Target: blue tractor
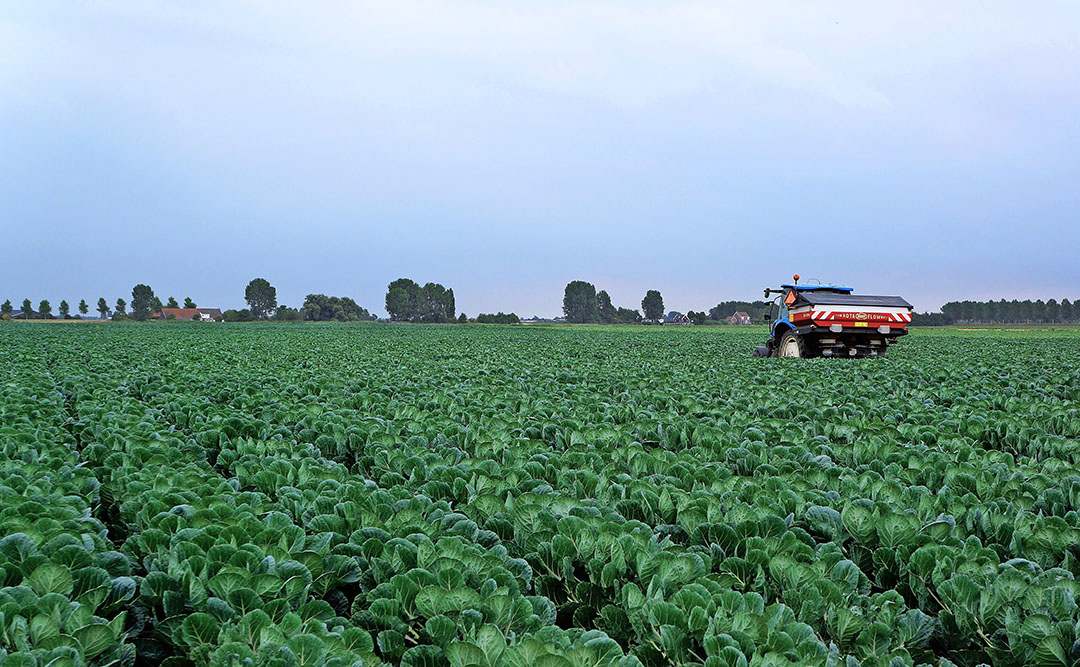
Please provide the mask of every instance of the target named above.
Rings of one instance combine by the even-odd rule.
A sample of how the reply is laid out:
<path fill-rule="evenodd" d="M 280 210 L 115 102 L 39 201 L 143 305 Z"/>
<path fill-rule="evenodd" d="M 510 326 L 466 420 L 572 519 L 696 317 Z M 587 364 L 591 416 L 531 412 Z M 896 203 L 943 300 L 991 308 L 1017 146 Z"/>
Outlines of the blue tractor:
<path fill-rule="evenodd" d="M 764 289 L 766 299 L 775 294 L 766 318 L 771 324 L 771 335 L 765 345 L 754 347 L 754 357 L 833 357 L 856 358 L 884 356 L 889 346 L 908 333 L 907 326 L 912 320 L 913 306 L 900 296 L 855 295 L 852 288 L 833 285 L 798 285 L 799 277 L 796 273 L 793 283 Z"/>

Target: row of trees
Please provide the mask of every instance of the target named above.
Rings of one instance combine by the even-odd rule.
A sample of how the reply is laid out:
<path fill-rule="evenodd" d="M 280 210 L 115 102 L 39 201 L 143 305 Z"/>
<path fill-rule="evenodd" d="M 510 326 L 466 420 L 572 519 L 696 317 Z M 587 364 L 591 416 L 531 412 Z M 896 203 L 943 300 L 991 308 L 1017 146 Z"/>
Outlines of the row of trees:
<path fill-rule="evenodd" d="M 30 299 L 24 299 L 17 318 L 24 319 L 56 319 L 52 312 L 50 300 L 41 300 L 35 310 Z M 111 308 L 104 297 L 100 297 L 97 302 L 96 310 L 103 319 L 109 318 L 110 314 L 128 317 L 128 301 L 119 297 Z M 77 304 L 77 314 L 72 314 L 68 301 L 62 299 L 58 307 L 59 319 L 80 319 L 89 313 L 90 307 L 84 298 Z M 137 319 L 143 315 L 147 286 L 140 285 L 133 289 L 131 317 Z M 151 312 L 160 312 L 163 307 L 178 308 L 178 303 L 174 297 L 169 297 L 167 304 L 163 304 L 150 290 L 150 307 L 144 313 L 148 317 Z M 6 300 L 0 307 L 0 319 L 11 319 L 15 310 L 10 300 Z M 195 308 L 197 304 L 188 296 L 184 303 L 184 308 Z"/>
<path fill-rule="evenodd" d="M 386 310 L 392 321 L 434 323 L 455 322 L 456 304 L 453 290 L 449 289 L 438 283 L 429 282 L 422 286 L 408 278 L 400 278 L 388 284 L 385 300 Z"/>
<path fill-rule="evenodd" d="M 520 324 L 520 319 L 518 315 L 512 312 L 508 314 L 501 312 L 494 314 L 479 313 L 474 321 L 478 323 L 503 324 Z M 465 324 L 468 320 L 463 312 L 457 321 Z"/>
<path fill-rule="evenodd" d="M 377 317 L 364 308 L 360 306 L 350 297 L 329 296 L 321 294 L 308 294 L 301 309 L 302 318 L 307 321 L 375 321 Z"/>
<path fill-rule="evenodd" d="M 567 321 L 574 323 L 633 323 L 648 320 L 656 321 L 662 319 L 664 315 L 663 299 L 659 291 L 650 289 L 640 303 L 645 314 L 643 318 L 640 312 L 634 309 L 614 306 L 608 293 L 604 290 L 597 291 L 593 284 L 579 279 L 567 284 L 564 291 L 563 312 Z"/>
<path fill-rule="evenodd" d="M 917 313 L 913 319 L 912 324 L 925 325 L 948 325 L 964 323 L 979 324 L 1015 324 L 1032 323 L 1047 324 L 1080 322 L 1080 304 L 1065 298 L 1059 302 L 1055 299 L 1043 300 L 1009 300 L 1001 299 L 996 301 L 956 301 L 943 304 L 940 313 Z"/>
<path fill-rule="evenodd" d="M 229 322 L 264 320 L 289 321 L 366 321 L 378 318 L 349 297 L 328 296 L 321 294 L 308 294 L 300 310 L 277 304 L 276 288 L 263 278 L 255 278 L 246 285 L 244 297 L 248 307 L 240 310 L 232 309 L 224 311 L 222 318 Z M 170 296 L 164 305 L 148 284 L 138 284 L 133 288 L 130 303 L 119 297 L 111 309 L 104 297 L 99 298 L 96 309 L 102 318 L 125 319 L 143 321 L 166 308 L 180 308 L 177 300 Z M 27 319 L 53 319 L 51 303 L 47 300 L 42 300 L 35 311 L 30 300 L 25 298 L 19 317 Z M 15 311 L 9 299 L 0 306 L 0 318 L 10 319 Z M 65 300 L 59 304 L 59 316 L 65 319 L 71 317 L 69 303 Z M 82 315 L 88 314 L 89 306 L 85 300 L 80 300 L 77 311 Z M 197 304 L 189 297 L 185 297 L 183 308 L 197 308 Z M 450 290 L 448 299 L 451 316 L 453 312 L 453 294 Z M 426 285 L 420 292 L 424 296 L 431 291 Z M 444 294 L 439 294 L 445 304 L 447 298 Z"/>
<path fill-rule="evenodd" d="M 249 307 L 241 310 L 228 310 L 223 313 L 226 322 L 239 322 L 261 320 L 288 321 L 371 321 L 378 318 L 349 297 L 330 296 L 323 294 L 308 294 L 300 308 L 296 309 L 277 303 L 276 288 L 263 278 L 256 278 L 249 282 L 245 290 L 245 300 Z"/>

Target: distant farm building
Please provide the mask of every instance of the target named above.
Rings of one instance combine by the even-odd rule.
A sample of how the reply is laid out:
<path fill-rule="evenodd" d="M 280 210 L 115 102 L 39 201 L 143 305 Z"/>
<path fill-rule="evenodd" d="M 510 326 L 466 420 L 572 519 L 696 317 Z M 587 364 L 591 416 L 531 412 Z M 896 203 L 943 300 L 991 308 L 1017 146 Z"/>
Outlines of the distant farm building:
<path fill-rule="evenodd" d="M 688 325 L 692 323 L 688 316 L 682 313 L 675 311 L 670 311 L 663 319 L 664 324 L 675 324 Z"/>
<path fill-rule="evenodd" d="M 163 308 L 156 317 L 159 319 L 174 319 L 180 321 L 213 321 L 221 319 L 223 315 L 221 310 L 216 308 Z"/>
<path fill-rule="evenodd" d="M 750 315 L 743 311 L 737 311 L 728 318 L 729 323 L 736 325 L 751 325 L 752 321 Z"/>

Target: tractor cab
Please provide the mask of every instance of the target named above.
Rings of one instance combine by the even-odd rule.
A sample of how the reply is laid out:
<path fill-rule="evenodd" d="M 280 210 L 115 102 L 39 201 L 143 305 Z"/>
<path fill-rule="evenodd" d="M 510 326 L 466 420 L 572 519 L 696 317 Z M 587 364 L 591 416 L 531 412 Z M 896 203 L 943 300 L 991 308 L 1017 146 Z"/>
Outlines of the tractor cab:
<path fill-rule="evenodd" d="M 820 295 L 831 293 L 835 294 L 850 295 L 854 288 L 834 285 L 798 285 L 799 275 L 793 276 L 794 282 L 789 284 L 782 284 L 779 289 L 771 288 L 765 288 L 764 293 L 767 301 L 772 294 L 780 295 L 771 299 L 765 319 L 771 322 L 770 329 L 774 335 L 778 326 L 782 327 L 791 328 L 791 308 L 799 301 L 802 294 L 810 292 Z"/>

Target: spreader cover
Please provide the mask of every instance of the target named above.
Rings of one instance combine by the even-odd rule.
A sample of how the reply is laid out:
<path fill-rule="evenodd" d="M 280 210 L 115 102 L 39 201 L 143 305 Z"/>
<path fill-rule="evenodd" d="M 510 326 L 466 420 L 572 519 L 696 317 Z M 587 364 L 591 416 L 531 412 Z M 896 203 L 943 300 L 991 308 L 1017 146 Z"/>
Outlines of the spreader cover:
<path fill-rule="evenodd" d="M 819 291 L 799 291 L 798 296 L 798 302 L 804 302 L 815 305 L 857 306 L 878 307 L 913 308 L 911 304 L 901 297 L 897 296 L 857 295 L 856 294 L 834 293 Z"/>

